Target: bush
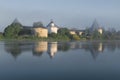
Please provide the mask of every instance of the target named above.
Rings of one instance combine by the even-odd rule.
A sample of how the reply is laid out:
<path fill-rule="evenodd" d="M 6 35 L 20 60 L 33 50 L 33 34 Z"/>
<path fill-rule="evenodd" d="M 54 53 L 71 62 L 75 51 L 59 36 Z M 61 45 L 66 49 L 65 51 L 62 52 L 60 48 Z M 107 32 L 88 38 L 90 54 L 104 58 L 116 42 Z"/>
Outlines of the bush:
<path fill-rule="evenodd" d="M 71 39 L 74 40 L 80 40 L 80 37 L 77 35 L 75 34 L 71 36 Z"/>
<path fill-rule="evenodd" d="M 4 35 L 0 34 L 0 40 L 3 39 L 3 36 Z"/>

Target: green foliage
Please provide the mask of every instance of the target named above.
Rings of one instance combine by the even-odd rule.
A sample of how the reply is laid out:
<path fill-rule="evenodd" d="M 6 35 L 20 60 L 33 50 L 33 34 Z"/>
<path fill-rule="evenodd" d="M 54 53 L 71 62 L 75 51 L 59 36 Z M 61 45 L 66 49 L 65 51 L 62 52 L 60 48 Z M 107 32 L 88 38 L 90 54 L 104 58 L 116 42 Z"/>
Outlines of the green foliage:
<path fill-rule="evenodd" d="M 77 35 L 75 34 L 71 36 L 71 39 L 74 40 L 80 40 L 80 37 Z"/>
<path fill-rule="evenodd" d="M 66 28 L 62 28 L 58 30 L 58 34 L 59 38 L 66 39 L 70 39 L 68 40 L 72 39 L 72 35 L 71 35 L 69 30 Z"/>
<path fill-rule="evenodd" d="M 120 31 L 117 32 L 114 28 L 110 28 L 112 29 L 105 31 L 107 30 L 103 29 L 103 33 L 101 34 L 97 31 L 99 30 L 96 30 L 92 32 L 89 31 L 89 29 L 86 29 L 85 32 L 86 39 L 99 40 L 116 40 L 114 39 L 120 40 Z"/>
<path fill-rule="evenodd" d="M 0 40 L 3 39 L 3 34 L 0 34 Z"/>
<path fill-rule="evenodd" d="M 58 34 L 61 35 L 65 35 L 69 37 L 70 37 L 70 34 L 68 29 L 66 28 L 61 28 L 58 30 Z"/>
<path fill-rule="evenodd" d="M 52 33 L 48 35 L 49 37 L 56 38 L 57 36 L 57 34 L 56 33 Z"/>
<path fill-rule="evenodd" d="M 57 35 L 56 33 L 52 33 L 48 35 L 50 39 L 51 38 L 52 38 L 56 40 L 70 40 L 70 36 L 69 31 L 67 28 L 61 28 L 60 30 L 59 28 Z"/>
<path fill-rule="evenodd" d="M 57 34 L 53 33 L 49 34 L 49 38 L 50 37 L 54 39 L 61 40 L 80 40 L 80 37 L 76 34 L 77 35 L 72 35 L 70 34 L 68 29 L 66 28 L 62 28 L 60 29 L 59 29 Z"/>
<path fill-rule="evenodd" d="M 49 39 L 52 38 L 50 39 L 61 40 L 69 40 L 69 37 L 67 35 L 63 35 L 58 33 L 59 34 L 54 33 L 50 33 L 52 34 L 49 34 Z"/>
<path fill-rule="evenodd" d="M 101 38 L 101 34 L 96 30 L 92 33 L 92 39 L 100 39 Z"/>
<path fill-rule="evenodd" d="M 4 32 L 4 36 L 7 38 L 17 38 L 19 33 L 21 30 L 22 25 L 18 23 L 13 23 L 10 25 L 6 28 L 5 28 Z"/>
<path fill-rule="evenodd" d="M 115 34 L 117 33 L 116 32 L 106 31 L 104 34 L 104 38 L 107 39 L 111 40 L 115 39 L 119 39 L 115 37 L 120 35 Z"/>
<path fill-rule="evenodd" d="M 61 39 L 66 40 L 70 40 L 68 36 L 66 35 L 57 34 L 57 39 L 63 40 Z"/>
<path fill-rule="evenodd" d="M 100 34 L 97 29 L 96 31 L 95 29 L 92 33 L 89 29 L 86 29 L 85 32 L 84 39 L 86 36 L 86 39 L 90 39 L 95 40 L 93 39 L 98 40 L 102 40 L 104 38 L 104 34 Z"/>

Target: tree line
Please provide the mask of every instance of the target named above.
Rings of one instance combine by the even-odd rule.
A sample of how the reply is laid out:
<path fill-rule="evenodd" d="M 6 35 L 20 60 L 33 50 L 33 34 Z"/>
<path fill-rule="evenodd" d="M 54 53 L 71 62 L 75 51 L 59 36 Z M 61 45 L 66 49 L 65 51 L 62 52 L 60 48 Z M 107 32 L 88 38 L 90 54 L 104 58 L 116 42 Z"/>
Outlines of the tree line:
<path fill-rule="evenodd" d="M 111 40 L 115 39 L 120 40 L 120 31 L 117 31 L 113 28 L 109 30 L 107 30 L 103 29 L 103 33 L 101 34 L 97 31 L 99 30 L 96 30 L 91 33 L 89 29 L 85 29 L 83 33 L 80 35 L 77 34 L 71 35 L 69 29 L 65 28 L 61 28 L 59 29 L 57 34 L 54 33 L 48 34 L 48 38 L 46 39 L 50 39 L 63 40 L 61 39 L 66 40 L 84 40 L 82 39 L 87 40 Z M 35 36 L 30 36 L 32 35 L 25 37 L 26 36 L 22 36 L 22 34 L 32 34 L 30 30 L 27 30 L 23 29 L 21 24 L 19 23 L 12 23 L 12 24 L 8 26 L 4 29 L 4 33 L 2 34 L 0 34 L 0 39 L 21 39 L 19 38 L 24 39 L 33 37 L 31 38 L 38 38 Z M 34 23 L 33 27 L 34 26 L 44 26 L 41 22 L 39 23 Z"/>

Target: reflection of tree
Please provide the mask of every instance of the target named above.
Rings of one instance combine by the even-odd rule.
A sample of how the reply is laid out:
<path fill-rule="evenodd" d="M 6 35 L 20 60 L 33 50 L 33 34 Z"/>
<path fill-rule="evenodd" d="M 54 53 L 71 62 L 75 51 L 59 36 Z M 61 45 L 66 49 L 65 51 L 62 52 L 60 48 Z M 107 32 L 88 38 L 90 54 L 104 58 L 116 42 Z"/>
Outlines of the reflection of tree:
<path fill-rule="evenodd" d="M 116 42 L 107 42 L 107 47 L 110 51 L 114 52 L 117 47 L 116 43 L 117 44 Z"/>
<path fill-rule="evenodd" d="M 36 52 L 34 49 L 33 51 L 33 55 L 36 56 L 42 56 L 43 52 Z"/>
<path fill-rule="evenodd" d="M 9 53 L 15 58 L 16 58 L 21 54 L 22 54 L 23 51 L 28 51 L 32 50 L 33 45 L 32 47 L 33 43 L 32 42 L 22 41 L 11 41 L 9 42 L 5 42 L 5 50 Z"/>
<path fill-rule="evenodd" d="M 99 42 L 90 42 L 82 45 L 83 47 L 83 49 L 87 50 L 85 51 L 90 51 L 94 59 L 96 59 L 99 53 L 102 52 L 103 52 L 104 48 L 104 47 L 103 43 Z"/>
<path fill-rule="evenodd" d="M 100 53 L 96 50 L 98 49 L 96 49 L 93 47 L 94 48 L 89 48 L 92 56 L 94 60 L 95 59 L 96 59 L 99 54 Z"/>
<path fill-rule="evenodd" d="M 5 46 L 5 50 L 9 53 L 15 58 L 16 58 L 21 54 L 21 50 L 19 44 L 19 43 L 14 42 L 12 43 L 6 43 Z"/>
<path fill-rule="evenodd" d="M 117 43 L 117 48 L 120 49 L 120 42 Z"/>
<path fill-rule="evenodd" d="M 70 45 L 67 43 L 61 43 L 59 44 L 58 45 L 58 51 L 68 51 L 70 49 Z"/>
<path fill-rule="evenodd" d="M 68 46 L 71 46 L 69 47 L 73 50 L 74 48 L 74 50 L 79 49 L 82 47 L 80 43 L 78 42 L 70 42 Z"/>

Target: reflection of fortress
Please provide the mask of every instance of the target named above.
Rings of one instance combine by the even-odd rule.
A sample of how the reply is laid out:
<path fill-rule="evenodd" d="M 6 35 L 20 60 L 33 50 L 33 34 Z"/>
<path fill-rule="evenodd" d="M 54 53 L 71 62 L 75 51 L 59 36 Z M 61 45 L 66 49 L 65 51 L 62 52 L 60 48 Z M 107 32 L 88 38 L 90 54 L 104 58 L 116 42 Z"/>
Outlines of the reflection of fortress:
<path fill-rule="evenodd" d="M 66 42 L 62 43 L 54 42 L 47 42 L 43 41 L 41 42 L 23 42 L 25 43 L 21 42 L 17 42 L 5 43 L 5 51 L 6 49 L 7 53 L 11 53 L 16 59 L 22 52 L 28 51 L 30 51 L 34 54 L 33 55 L 37 56 L 41 56 L 44 53 L 48 53 L 51 59 L 52 58 L 53 58 L 58 51 L 66 51 L 71 50 L 82 49 L 86 51 L 89 51 L 92 55 L 95 60 L 99 54 L 99 53 L 103 53 L 104 49 L 104 48 L 109 49 L 113 51 L 117 48 L 119 48 L 120 48 L 119 45 L 120 47 L 120 44 L 116 43 L 106 42 L 105 43 L 99 42 Z"/>
<path fill-rule="evenodd" d="M 36 42 L 34 46 L 33 51 L 34 53 L 32 54 L 39 56 L 37 55 L 42 55 L 42 53 L 47 51 L 48 42 Z"/>
<path fill-rule="evenodd" d="M 33 52 L 35 52 L 33 54 L 37 56 L 39 56 L 43 54 L 44 52 L 48 52 L 48 53 L 52 59 L 53 56 L 54 58 L 54 56 L 57 52 L 57 42 L 50 43 L 46 42 L 39 42 L 35 43 L 35 44 L 33 48 Z"/>
<path fill-rule="evenodd" d="M 98 51 L 101 52 L 103 51 L 103 43 L 99 43 L 98 46 L 99 44 L 98 49 Z"/>

